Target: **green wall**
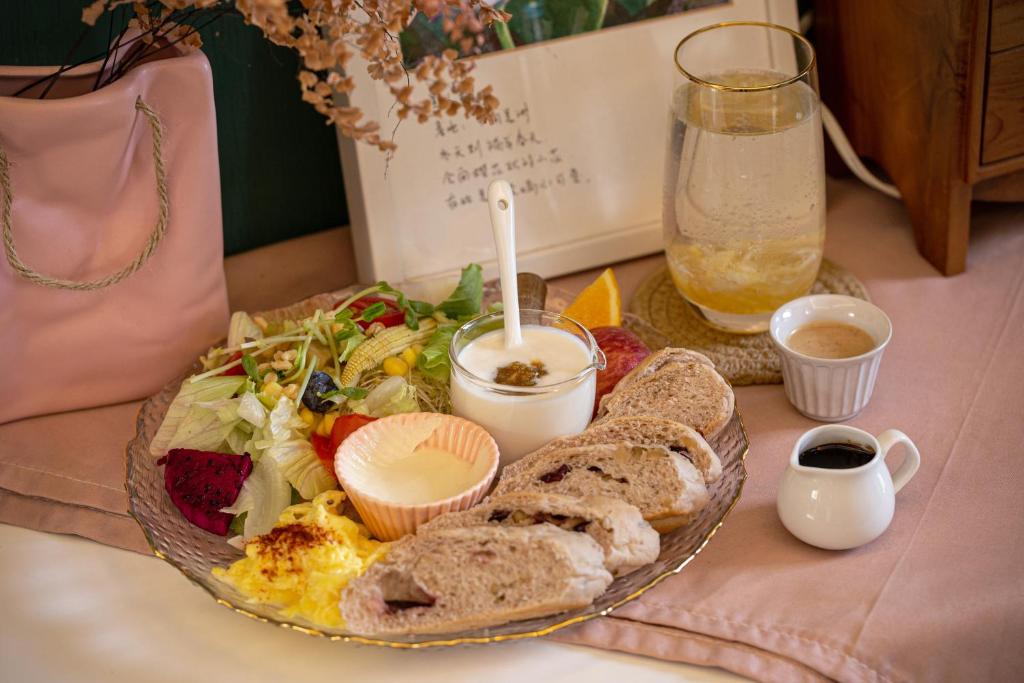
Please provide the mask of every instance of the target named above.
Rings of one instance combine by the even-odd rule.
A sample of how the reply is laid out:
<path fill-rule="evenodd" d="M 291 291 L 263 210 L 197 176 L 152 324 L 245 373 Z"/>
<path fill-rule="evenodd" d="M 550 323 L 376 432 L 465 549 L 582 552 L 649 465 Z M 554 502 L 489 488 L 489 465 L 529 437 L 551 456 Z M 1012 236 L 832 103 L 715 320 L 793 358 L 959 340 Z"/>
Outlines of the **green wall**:
<path fill-rule="evenodd" d="M 256 28 L 244 25 L 240 17 L 229 13 L 202 30 L 204 49 L 212 65 L 216 100 L 225 250 L 229 254 L 347 223 L 348 219 L 335 134 L 320 115 L 301 100 L 296 79 L 297 59 L 289 50 L 271 45 Z M 80 19 L 81 8 L 88 0 L 0 0 L 0 65 L 61 64 L 85 28 Z M 80 59 L 102 51 L 107 41 L 107 18 L 88 32 L 74 55 Z"/>

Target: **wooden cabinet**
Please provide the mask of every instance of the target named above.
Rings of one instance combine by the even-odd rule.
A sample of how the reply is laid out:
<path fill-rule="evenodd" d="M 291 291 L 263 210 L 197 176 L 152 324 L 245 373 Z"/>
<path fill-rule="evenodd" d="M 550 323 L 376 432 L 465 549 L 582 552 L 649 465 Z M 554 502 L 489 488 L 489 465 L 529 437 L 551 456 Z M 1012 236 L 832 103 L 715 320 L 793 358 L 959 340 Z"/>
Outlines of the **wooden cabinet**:
<path fill-rule="evenodd" d="M 1024 200 L 1024 0 L 816 0 L 815 42 L 819 57 L 822 97 L 842 124 L 858 154 L 878 162 L 901 191 L 921 253 L 944 274 L 951 275 L 965 270 L 971 199 Z"/>
<path fill-rule="evenodd" d="M 989 55 L 988 64 L 988 80 L 984 98 L 984 116 L 981 160 L 983 164 L 1004 160 L 1024 154 L 1024 46 Z"/>

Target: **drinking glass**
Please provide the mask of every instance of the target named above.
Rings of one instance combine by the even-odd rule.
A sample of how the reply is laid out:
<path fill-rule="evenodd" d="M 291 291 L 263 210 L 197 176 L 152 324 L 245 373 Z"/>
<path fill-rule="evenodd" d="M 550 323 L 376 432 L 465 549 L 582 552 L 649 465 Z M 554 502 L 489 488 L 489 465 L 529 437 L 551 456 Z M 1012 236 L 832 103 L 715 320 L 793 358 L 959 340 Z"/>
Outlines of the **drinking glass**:
<path fill-rule="evenodd" d="M 815 280 L 821 262 L 825 233 L 825 190 L 823 141 L 814 49 L 803 36 L 785 27 L 761 22 L 728 22 L 705 27 L 683 38 L 676 47 L 675 62 L 678 72 L 672 98 L 669 140 L 663 196 L 663 225 L 667 260 L 674 283 L 681 295 L 698 309 L 708 324 L 731 332 L 752 333 L 766 330 L 773 311 L 788 301 L 807 294 Z"/>

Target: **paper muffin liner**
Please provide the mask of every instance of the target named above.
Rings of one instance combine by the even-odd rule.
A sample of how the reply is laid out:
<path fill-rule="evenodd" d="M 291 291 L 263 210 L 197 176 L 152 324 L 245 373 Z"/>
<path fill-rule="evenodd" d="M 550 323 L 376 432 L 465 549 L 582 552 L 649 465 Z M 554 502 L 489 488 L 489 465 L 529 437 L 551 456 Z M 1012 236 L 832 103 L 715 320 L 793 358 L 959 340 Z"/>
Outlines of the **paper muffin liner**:
<path fill-rule="evenodd" d="M 390 541 L 415 532 L 418 526 L 443 513 L 468 509 L 477 503 L 484 497 L 497 473 L 499 456 L 497 444 L 488 432 L 478 425 L 462 418 L 434 413 L 407 413 L 381 418 L 357 430 L 342 443 L 335 456 L 335 471 L 339 481 L 370 532 L 379 540 Z M 487 458 L 488 466 L 483 477 L 468 489 L 454 496 L 429 503 L 407 504 L 385 501 L 360 488 L 360 479 L 369 475 L 369 468 L 374 458 L 379 457 L 378 446 L 385 435 L 395 430 L 420 427 L 427 421 L 438 421 L 437 428 L 419 445 L 444 450 L 467 462 L 475 463 L 477 458 Z"/>

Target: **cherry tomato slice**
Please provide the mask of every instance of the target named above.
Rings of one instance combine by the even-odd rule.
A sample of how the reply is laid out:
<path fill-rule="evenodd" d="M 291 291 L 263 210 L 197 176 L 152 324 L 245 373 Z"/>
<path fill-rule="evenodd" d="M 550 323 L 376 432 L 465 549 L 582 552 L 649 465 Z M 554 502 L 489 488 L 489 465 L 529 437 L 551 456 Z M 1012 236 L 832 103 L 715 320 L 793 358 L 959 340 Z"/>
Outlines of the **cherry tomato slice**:
<path fill-rule="evenodd" d="M 335 449 L 331 449 L 331 439 L 314 433 L 310 436 L 310 440 L 316 451 L 317 455 L 327 470 L 333 475 L 335 474 L 334 465 L 334 459 Z"/>
<path fill-rule="evenodd" d="M 379 322 L 386 327 L 392 327 L 405 323 L 405 315 L 397 305 L 394 300 L 379 296 L 373 295 L 363 297 L 348 306 L 353 312 L 353 316 L 360 327 L 365 330 L 374 322 Z M 364 321 L 358 318 L 364 310 L 375 303 L 384 303 L 386 311 L 380 316 L 371 321 Z"/>
<path fill-rule="evenodd" d="M 239 364 L 222 373 L 223 376 L 236 376 L 245 375 L 246 372 L 242 364 Z M 226 362 L 227 363 L 233 362 L 241 359 L 243 355 L 241 351 L 237 351 L 230 356 Z"/>
<path fill-rule="evenodd" d="M 344 441 L 349 436 L 358 429 L 376 420 L 377 418 L 354 413 L 339 416 L 335 422 L 332 429 L 330 441 L 331 469 L 333 472 L 333 457 L 339 447 Z"/>

